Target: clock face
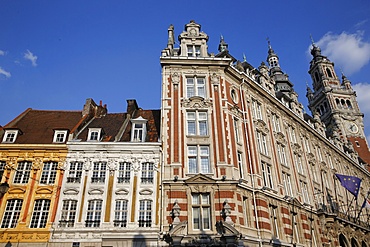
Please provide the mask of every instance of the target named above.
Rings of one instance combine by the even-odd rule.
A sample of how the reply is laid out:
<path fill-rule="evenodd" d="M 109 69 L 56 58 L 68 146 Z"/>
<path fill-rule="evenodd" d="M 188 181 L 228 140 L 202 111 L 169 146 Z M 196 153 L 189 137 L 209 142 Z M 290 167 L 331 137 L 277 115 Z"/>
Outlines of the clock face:
<path fill-rule="evenodd" d="M 358 126 L 353 122 L 347 122 L 346 127 L 347 130 L 351 133 L 357 133 L 359 129 L 358 130 Z"/>

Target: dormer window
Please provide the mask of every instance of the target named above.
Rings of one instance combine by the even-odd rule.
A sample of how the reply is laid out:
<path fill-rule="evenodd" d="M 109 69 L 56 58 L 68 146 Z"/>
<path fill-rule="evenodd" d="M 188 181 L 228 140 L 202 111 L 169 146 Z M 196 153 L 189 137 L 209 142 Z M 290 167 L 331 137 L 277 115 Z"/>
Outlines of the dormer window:
<path fill-rule="evenodd" d="M 67 130 L 55 130 L 54 133 L 53 142 L 56 143 L 64 143 L 66 140 L 67 134 Z"/>
<path fill-rule="evenodd" d="M 187 52 L 189 57 L 200 57 L 201 53 L 200 55 L 200 46 L 198 45 L 188 45 L 187 48 Z"/>
<path fill-rule="evenodd" d="M 100 128 L 90 128 L 89 130 L 88 137 L 88 141 L 98 141 L 100 140 L 101 130 Z"/>
<path fill-rule="evenodd" d="M 132 124 L 131 141 L 136 142 L 145 142 L 146 134 L 146 126 L 147 120 L 141 117 L 134 119 L 131 120 Z"/>
<path fill-rule="evenodd" d="M 14 143 L 16 139 L 18 134 L 18 130 L 5 130 L 5 134 L 4 134 L 2 142 L 5 143 Z"/>

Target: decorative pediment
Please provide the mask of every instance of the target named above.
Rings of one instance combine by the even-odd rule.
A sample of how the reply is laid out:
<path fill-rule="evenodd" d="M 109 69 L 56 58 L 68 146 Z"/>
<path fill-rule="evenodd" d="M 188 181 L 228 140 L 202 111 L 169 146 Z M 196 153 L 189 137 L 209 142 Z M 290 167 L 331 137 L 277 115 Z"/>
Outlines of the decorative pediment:
<path fill-rule="evenodd" d="M 39 188 L 36 190 L 36 194 L 52 194 L 53 192 L 53 190 L 49 188 L 45 187 L 43 188 Z"/>
<path fill-rule="evenodd" d="M 144 189 L 140 191 L 139 194 L 142 195 L 152 195 L 153 193 L 153 191 L 149 189 Z"/>
<path fill-rule="evenodd" d="M 239 231 L 236 230 L 231 224 L 224 221 L 217 221 L 216 224 L 216 228 L 218 233 L 221 235 L 227 236 L 227 235 L 231 236 L 230 235 L 238 236 L 240 235 Z"/>
<path fill-rule="evenodd" d="M 194 96 L 192 97 L 187 99 L 183 99 L 182 102 L 182 106 L 186 108 L 198 109 L 201 108 L 209 108 L 212 106 L 212 102 L 208 99 L 203 98 L 203 97 L 198 96 Z"/>
<path fill-rule="evenodd" d="M 119 189 L 117 190 L 116 190 L 115 194 L 118 195 L 128 195 L 129 191 L 126 189 Z"/>
<path fill-rule="evenodd" d="M 102 189 L 92 189 L 88 191 L 88 194 L 93 195 L 100 195 L 104 193 L 104 190 Z"/>
<path fill-rule="evenodd" d="M 68 195 L 76 195 L 80 192 L 76 189 L 67 189 L 65 190 L 64 190 L 63 194 Z"/>
<path fill-rule="evenodd" d="M 177 225 L 172 228 L 168 233 L 172 238 L 172 236 L 181 235 L 185 235 L 187 232 L 187 221 L 183 221 L 181 222 Z"/>
<path fill-rule="evenodd" d="M 298 154 L 302 154 L 303 152 L 300 145 L 297 143 L 292 143 L 292 148 L 293 152 Z"/>
<path fill-rule="evenodd" d="M 312 153 L 308 153 L 307 155 L 307 159 L 309 163 L 313 164 L 317 164 L 316 163 L 315 155 Z"/>
<path fill-rule="evenodd" d="M 276 141 L 279 143 L 286 145 L 287 143 L 285 136 L 282 132 L 276 132 L 275 135 Z"/>
<path fill-rule="evenodd" d="M 255 121 L 255 126 L 257 130 L 263 133 L 267 134 L 269 131 L 268 127 L 267 126 L 266 122 L 262 121 L 264 120 L 258 119 L 256 120 Z"/>
<path fill-rule="evenodd" d="M 236 104 L 229 107 L 229 111 L 235 116 L 240 117 L 238 118 L 242 118 L 242 113 L 237 105 Z"/>
<path fill-rule="evenodd" d="M 215 180 L 209 177 L 202 174 L 198 174 L 194 176 L 186 180 L 185 179 L 185 184 L 204 184 L 204 183 L 208 184 L 215 183 Z"/>
<path fill-rule="evenodd" d="M 26 190 L 24 188 L 16 187 L 14 188 L 9 188 L 8 192 L 6 193 L 13 194 L 24 194 Z"/>

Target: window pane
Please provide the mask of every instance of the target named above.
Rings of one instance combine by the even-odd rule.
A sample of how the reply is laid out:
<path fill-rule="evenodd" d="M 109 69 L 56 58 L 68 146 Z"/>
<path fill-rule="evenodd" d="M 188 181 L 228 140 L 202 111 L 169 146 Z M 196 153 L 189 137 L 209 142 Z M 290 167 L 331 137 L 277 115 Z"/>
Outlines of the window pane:
<path fill-rule="evenodd" d="M 193 225 L 194 229 L 200 229 L 200 208 L 193 208 Z"/>

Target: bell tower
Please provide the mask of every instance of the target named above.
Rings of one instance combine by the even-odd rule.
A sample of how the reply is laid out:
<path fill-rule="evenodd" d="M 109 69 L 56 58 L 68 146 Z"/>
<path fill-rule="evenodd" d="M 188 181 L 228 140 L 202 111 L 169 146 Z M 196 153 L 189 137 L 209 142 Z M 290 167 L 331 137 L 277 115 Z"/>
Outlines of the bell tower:
<path fill-rule="evenodd" d="M 319 114 L 321 120 L 326 126 L 326 135 L 331 138 L 339 137 L 343 143 L 351 143 L 354 149 L 365 163 L 370 164 L 370 154 L 364 131 L 363 116 L 365 115 L 360 111 L 356 97 L 356 93 L 353 89 L 349 80 L 342 74 L 342 80 L 339 79 L 334 70 L 334 63 L 321 54 L 321 49 L 313 42 L 311 52 L 313 57 L 310 63 L 310 67 L 308 73 L 311 75 L 313 90 L 307 86 L 307 95 L 309 103 L 309 108 L 313 114 Z"/>

